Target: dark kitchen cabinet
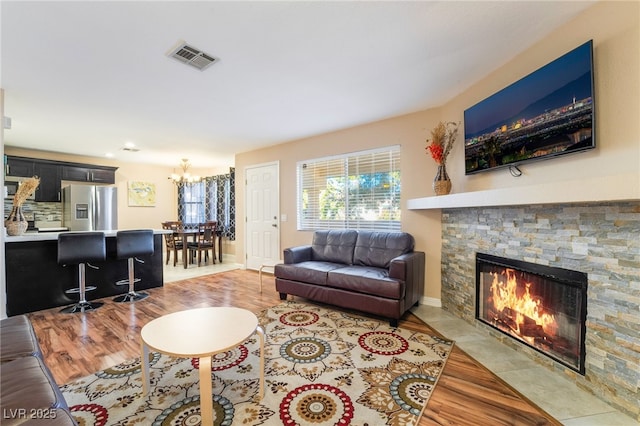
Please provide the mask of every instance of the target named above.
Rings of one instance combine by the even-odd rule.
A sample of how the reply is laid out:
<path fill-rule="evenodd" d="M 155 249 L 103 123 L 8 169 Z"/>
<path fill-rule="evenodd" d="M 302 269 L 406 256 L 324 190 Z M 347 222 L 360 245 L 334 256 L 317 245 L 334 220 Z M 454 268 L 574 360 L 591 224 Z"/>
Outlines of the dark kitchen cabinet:
<path fill-rule="evenodd" d="M 22 157 L 7 156 L 5 170 L 6 176 L 10 176 L 29 177 L 36 176 L 40 178 L 40 183 L 34 194 L 35 201 L 51 201 L 55 202 L 60 201 L 61 175 L 61 166 L 57 163 L 53 161 Z"/>
<path fill-rule="evenodd" d="M 35 161 L 34 174 L 40 178 L 40 183 L 35 193 L 35 201 L 50 202 L 57 202 L 61 201 L 61 187 L 62 167 L 58 164 L 50 162 L 41 162 Z"/>
<path fill-rule="evenodd" d="M 31 177 L 34 175 L 34 159 L 21 157 L 16 157 L 6 156 L 5 173 L 6 176 Z"/>
<path fill-rule="evenodd" d="M 111 184 L 115 183 L 115 172 L 117 168 L 113 167 L 97 167 L 77 165 L 65 165 L 62 170 L 62 179 L 71 181 L 90 182 L 104 184 Z"/>
<path fill-rule="evenodd" d="M 35 201 L 50 202 L 56 202 L 61 201 L 61 181 L 68 181 L 89 182 L 99 184 L 114 184 L 117 167 L 106 166 L 42 159 L 5 155 L 5 176 L 27 177 L 36 176 L 40 177 L 40 184 L 35 193 Z"/>

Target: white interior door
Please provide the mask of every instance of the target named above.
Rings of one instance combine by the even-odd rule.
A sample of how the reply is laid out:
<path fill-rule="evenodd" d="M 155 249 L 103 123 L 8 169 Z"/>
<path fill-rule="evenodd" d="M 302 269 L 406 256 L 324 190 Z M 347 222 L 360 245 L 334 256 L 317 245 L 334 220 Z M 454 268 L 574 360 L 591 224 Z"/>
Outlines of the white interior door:
<path fill-rule="evenodd" d="M 245 172 L 246 192 L 246 199 L 245 203 L 246 209 L 246 269 L 259 270 L 261 265 L 278 261 L 281 257 L 280 250 L 279 205 L 279 196 L 278 163 L 270 163 L 270 164 L 248 167 Z"/>

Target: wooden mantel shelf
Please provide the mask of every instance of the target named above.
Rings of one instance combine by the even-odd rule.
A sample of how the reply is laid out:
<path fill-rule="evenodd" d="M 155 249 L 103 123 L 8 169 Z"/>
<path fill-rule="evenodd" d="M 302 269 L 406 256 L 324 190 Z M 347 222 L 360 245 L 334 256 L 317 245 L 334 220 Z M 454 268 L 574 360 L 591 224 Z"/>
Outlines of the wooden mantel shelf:
<path fill-rule="evenodd" d="M 478 191 L 411 199 L 407 200 L 407 209 L 412 210 L 460 208 L 499 206 L 511 206 L 545 204 L 590 203 L 595 202 L 636 201 L 640 200 L 640 175 L 636 174 L 618 175 L 553 183 Z"/>

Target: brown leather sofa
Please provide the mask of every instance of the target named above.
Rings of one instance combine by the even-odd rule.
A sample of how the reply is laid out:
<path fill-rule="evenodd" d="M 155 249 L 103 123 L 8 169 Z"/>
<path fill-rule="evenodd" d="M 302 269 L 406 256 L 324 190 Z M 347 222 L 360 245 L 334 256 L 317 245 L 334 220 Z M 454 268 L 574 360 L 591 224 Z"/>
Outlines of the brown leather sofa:
<path fill-rule="evenodd" d="M 312 244 L 284 249 L 284 264 L 276 265 L 274 271 L 276 287 L 281 299 L 285 300 L 288 294 L 341 307 L 362 311 L 388 318 L 392 326 L 397 326 L 397 322 L 408 309 L 417 304 L 423 293 L 425 266 L 425 252 L 414 251 L 414 239 L 410 234 L 402 232 L 385 232 L 346 230 L 324 230 L 314 232 Z"/>
<path fill-rule="evenodd" d="M 1 344 L 0 357 L 0 410 L 2 418 L 0 422 L 3 426 L 26 425 L 49 425 L 54 426 L 61 425 L 78 425 L 71 414 L 64 398 L 50 371 L 44 362 L 42 353 L 32 326 L 28 318 L 22 315 L 0 320 L 0 340 Z"/>

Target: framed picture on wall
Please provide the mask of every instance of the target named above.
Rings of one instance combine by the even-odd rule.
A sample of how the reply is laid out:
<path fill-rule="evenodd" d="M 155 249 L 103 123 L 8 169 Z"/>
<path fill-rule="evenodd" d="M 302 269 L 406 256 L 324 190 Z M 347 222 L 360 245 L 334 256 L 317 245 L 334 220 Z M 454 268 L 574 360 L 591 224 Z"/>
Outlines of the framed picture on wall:
<path fill-rule="evenodd" d="M 141 181 L 128 181 L 128 205 L 136 207 L 151 207 L 156 205 L 156 187 L 154 183 Z"/>

